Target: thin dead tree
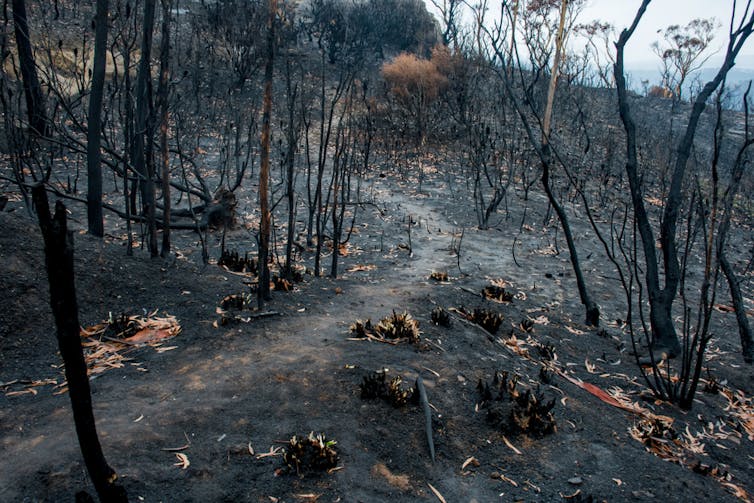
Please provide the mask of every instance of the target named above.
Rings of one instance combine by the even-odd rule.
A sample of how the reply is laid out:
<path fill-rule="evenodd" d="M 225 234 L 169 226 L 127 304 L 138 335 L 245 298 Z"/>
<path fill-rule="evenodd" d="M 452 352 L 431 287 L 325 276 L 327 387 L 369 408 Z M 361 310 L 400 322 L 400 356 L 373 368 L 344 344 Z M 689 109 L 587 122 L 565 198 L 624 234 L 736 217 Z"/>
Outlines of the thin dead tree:
<path fill-rule="evenodd" d="M 88 230 L 93 236 L 100 237 L 104 236 L 104 230 L 102 208 L 102 179 L 101 156 L 102 121 L 101 112 L 103 99 L 106 65 L 109 0 L 97 0 L 95 20 L 95 42 L 91 89 L 89 100 L 89 108 L 87 134 L 87 214 Z"/>
<path fill-rule="evenodd" d="M 257 301 L 259 310 L 263 307 L 263 302 L 271 300 L 270 291 L 269 251 L 270 243 L 270 225 L 271 217 L 269 205 L 270 151 L 270 144 L 272 105 L 272 93 L 275 46 L 275 20 L 277 9 L 277 0 L 269 0 L 269 8 L 267 28 L 267 57 L 265 67 L 263 109 L 263 118 L 261 134 L 261 157 L 259 187 L 260 221 L 258 257 L 258 278 Z"/>
<path fill-rule="evenodd" d="M 15 37 L 18 50 L 18 56 L 27 108 L 27 113 L 30 129 L 34 134 L 45 137 L 49 135 L 49 125 L 47 116 L 45 100 L 38 74 L 30 37 L 25 0 L 12 0 Z"/>
<path fill-rule="evenodd" d="M 151 110 L 151 73 L 150 66 L 155 10 L 155 0 L 145 0 L 143 17 L 142 32 L 141 53 L 136 85 L 136 110 L 132 160 L 134 165 L 134 170 L 139 180 L 140 193 L 142 198 L 142 210 L 147 222 L 147 243 L 152 258 L 157 256 L 156 204 L 154 180 L 154 165 L 152 157 L 152 146 L 150 108 Z"/>
<path fill-rule="evenodd" d="M 170 175 L 170 163 L 168 145 L 169 95 L 169 84 L 170 68 L 169 64 L 170 52 L 170 15 L 172 8 L 172 0 L 161 0 L 162 12 L 161 44 L 160 55 L 160 72 L 157 95 L 158 105 L 160 112 L 160 137 L 161 171 L 163 203 L 163 211 L 162 226 L 163 234 L 162 245 L 160 254 L 163 258 L 169 255 L 171 246 L 170 237 L 171 214 Z"/>
<path fill-rule="evenodd" d="M 507 94 L 514 97 L 511 101 L 522 122 L 530 143 L 540 161 L 541 169 L 541 182 L 550 204 L 558 217 L 567 244 L 580 298 L 586 312 L 585 323 L 595 327 L 599 326 L 600 310 L 590 293 L 583 272 L 567 214 L 563 206 L 553 192 L 552 181 L 552 172 L 554 161 L 551 140 L 552 116 L 561 58 L 565 40 L 569 4 L 568 0 L 562 0 L 555 43 L 555 53 L 543 116 L 539 124 L 542 133 L 538 138 L 532 125 L 532 121 L 521 103 L 528 102 L 531 113 L 536 117 L 533 100 L 527 99 L 515 98 L 516 94 L 508 72 L 498 68 L 497 72 L 504 85 Z M 506 62 L 506 52 L 500 35 L 504 32 L 501 20 L 494 36 L 487 30 L 494 54 L 502 62 Z M 512 16 L 509 9 L 507 9 L 508 18 Z M 503 63 L 500 68 L 508 68 Z"/>
<path fill-rule="evenodd" d="M 74 277 L 73 252 L 73 234 L 67 227 L 67 210 L 61 201 L 56 202 L 55 215 L 51 216 L 45 186 L 40 183 L 33 187 L 32 194 L 45 244 L 45 261 L 50 288 L 50 301 L 57 329 L 57 336 L 60 352 L 63 359 L 78 441 L 87 469 L 101 501 L 119 503 L 128 501 L 125 489 L 117 483 L 117 476 L 106 460 L 97 434 L 88 375 L 81 342 Z"/>
<path fill-rule="evenodd" d="M 754 341 L 750 324 L 748 319 L 741 289 L 741 282 L 728 258 L 726 251 L 726 242 L 731 222 L 735 199 L 738 194 L 745 169 L 751 162 L 748 152 L 749 148 L 754 144 L 754 140 L 750 126 L 749 97 L 752 84 L 750 81 L 743 98 L 744 110 L 745 140 L 737 154 L 731 175 L 730 183 L 723 196 L 722 210 L 723 214 L 720 225 L 720 241 L 717 252 L 721 268 L 729 287 L 732 303 L 735 311 L 741 342 L 743 359 L 747 363 L 754 363 Z"/>

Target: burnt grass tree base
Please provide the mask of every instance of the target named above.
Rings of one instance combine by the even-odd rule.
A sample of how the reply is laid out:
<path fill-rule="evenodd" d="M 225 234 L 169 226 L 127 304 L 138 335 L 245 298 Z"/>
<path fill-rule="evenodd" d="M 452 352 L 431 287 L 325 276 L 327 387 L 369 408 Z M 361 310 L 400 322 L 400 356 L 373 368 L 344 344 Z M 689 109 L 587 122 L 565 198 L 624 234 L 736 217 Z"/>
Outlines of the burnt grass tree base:
<path fill-rule="evenodd" d="M 387 381 L 387 371 L 378 371 L 363 377 L 360 387 L 362 399 L 381 399 L 386 401 L 397 408 L 407 405 L 408 403 L 419 404 L 419 395 L 414 387 L 404 387 L 402 376 L 396 376 Z"/>
<path fill-rule="evenodd" d="M 354 337 L 363 338 L 373 337 L 374 338 L 388 340 L 406 340 L 411 343 L 418 343 L 420 339 L 419 323 L 407 312 L 399 314 L 394 311 L 391 315 L 381 320 L 377 325 L 372 325 L 370 318 L 365 321 L 358 320 L 353 323 L 350 328 L 350 332 Z"/>
<path fill-rule="evenodd" d="M 517 377 L 510 377 L 507 371 L 495 373 L 491 384 L 480 379 L 477 388 L 480 396 L 479 409 L 486 411 L 487 421 L 497 429 L 503 433 L 515 435 L 524 434 L 538 438 L 556 432 L 556 423 L 552 411 L 555 404 L 555 398 L 547 401 L 539 389 L 520 389 Z"/>
<path fill-rule="evenodd" d="M 336 467 L 339 460 L 338 454 L 334 447 L 336 443 L 334 440 L 328 440 L 325 435 L 321 433 L 316 435 L 312 432 L 307 436 L 298 436 L 294 435 L 290 440 L 284 450 L 283 460 L 289 469 L 296 472 L 299 476 L 303 476 L 308 473 L 325 472 Z"/>
<path fill-rule="evenodd" d="M 462 307 L 457 310 L 466 320 L 479 326 L 486 330 L 490 334 L 495 335 L 498 331 L 504 320 L 504 316 L 497 312 L 481 308 L 477 308 L 469 312 Z"/>
<path fill-rule="evenodd" d="M 450 315 L 443 307 L 437 307 L 432 310 L 430 317 L 433 324 L 437 326 L 450 327 L 451 325 L 451 319 Z"/>

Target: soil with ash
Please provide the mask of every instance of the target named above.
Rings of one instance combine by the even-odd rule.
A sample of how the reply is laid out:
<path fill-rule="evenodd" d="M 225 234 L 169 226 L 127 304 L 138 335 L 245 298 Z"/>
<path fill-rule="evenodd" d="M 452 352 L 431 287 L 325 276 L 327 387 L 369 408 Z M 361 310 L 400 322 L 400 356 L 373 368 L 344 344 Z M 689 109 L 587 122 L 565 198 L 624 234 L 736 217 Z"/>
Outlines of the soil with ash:
<path fill-rule="evenodd" d="M 586 328 L 566 253 L 559 253 L 552 229 L 526 225 L 519 235 L 520 210 L 500 214 L 490 230 L 477 230 L 465 199 L 430 174 L 416 193 L 416 182 L 389 175 L 376 181 L 372 191 L 377 206 L 364 206 L 342 258 L 339 279 L 306 277 L 290 292 L 276 292 L 265 309 L 279 314 L 259 318 L 249 309 L 222 323 L 216 309 L 226 295 L 248 292 L 249 276 L 202 264 L 195 234 L 174 232 L 178 256 L 151 261 L 142 250 L 127 258 L 120 228 L 102 242 L 85 234 L 81 208 L 72 208 L 80 321 L 86 328 L 123 313 L 176 317 L 183 329 L 177 336 L 144 344 L 121 345 L 120 358 L 94 360 L 95 365 L 112 367 L 92 375 L 93 402 L 104 452 L 133 501 L 375 502 L 408 501 L 488 502 L 495 501 L 741 501 L 754 494 L 754 418 L 751 414 L 752 368 L 742 362 L 733 313 L 716 313 L 715 337 L 706 366 L 719 388 L 700 392 L 691 413 L 651 399 L 631 355 L 631 342 L 621 323 L 625 301 L 586 228 L 575 227 L 591 286 L 603 310 L 604 331 Z M 63 378 L 50 309 L 41 234 L 16 197 L 0 215 L 0 281 L 5 294 L 0 315 L 0 501 L 73 501 L 76 491 L 94 492 L 79 453 L 68 396 L 60 386 Z M 555 433 L 542 436 L 503 429 L 488 422 L 476 388 L 479 380 L 491 382 L 497 370 L 518 378 L 520 390 L 539 388 L 545 400 L 554 400 Z M 422 405 L 411 402 L 395 408 L 386 400 L 361 399 L 362 378 L 382 369 L 408 386 L 421 374 L 431 409 L 436 462 L 430 460 Z M 337 453 L 336 470 L 298 473 L 285 467 L 282 452 L 293 435 L 303 438 L 323 432 Z M 410 312 L 422 332 L 419 344 L 352 337 L 349 328 L 356 319 L 378 321 L 394 313 Z M 497 311 L 505 318 L 494 336 L 461 318 L 476 308 Z M 230 248 L 253 252 L 253 236 L 241 226 L 225 236 Z M 515 295 L 502 304 L 477 294 L 493 282 Z M 545 202 L 529 193 L 530 222 L 542 222 Z M 451 327 L 433 326 L 429 315 L 438 306 L 450 312 Z M 731 408 L 724 393 L 740 392 L 746 400 Z M 210 235 L 212 257 L 217 258 L 220 231 Z M 448 281 L 429 279 L 432 271 L 449 273 Z M 302 263 L 311 268 L 311 251 L 303 250 Z M 616 398 L 599 399 L 600 389 Z M 539 375 L 547 361 L 552 371 Z M 644 430 L 645 443 L 635 439 Z"/>

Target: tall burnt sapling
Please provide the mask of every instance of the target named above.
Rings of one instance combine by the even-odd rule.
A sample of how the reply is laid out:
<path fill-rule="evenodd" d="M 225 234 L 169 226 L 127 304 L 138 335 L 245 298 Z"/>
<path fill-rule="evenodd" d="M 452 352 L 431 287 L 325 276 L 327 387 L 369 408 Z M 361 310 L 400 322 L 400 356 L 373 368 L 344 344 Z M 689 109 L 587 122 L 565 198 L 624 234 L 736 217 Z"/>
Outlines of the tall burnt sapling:
<path fill-rule="evenodd" d="M 40 183 L 31 190 L 45 244 L 45 259 L 50 287 L 50 301 L 57 329 L 57 337 L 61 355 L 65 365 L 65 373 L 68 384 L 77 436 L 86 466 L 101 501 L 105 502 L 128 502 L 127 496 L 124 488 L 116 483 L 117 476 L 114 470 L 107 464 L 97 435 L 86 363 L 81 345 L 80 328 L 74 278 L 73 255 L 73 233 L 67 229 L 66 209 L 62 202 L 57 201 L 54 217 L 50 216 L 50 210 L 44 186 Z"/>
<path fill-rule="evenodd" d="M 537 110 L 535 97 L 528 92 L 519 98 L 509 71 L 513 57 L 501 43 L 500 33 L 490 33 L 485 27 L 480 27 L 491 39 L 491 46 L 496 59 L 501 64 L 496 67 L 496 71 L 501 80 L 508 95 L 512 97 L 512 104 L 523 126 L 530 143 L 540 162 L 541 170 L 541 183 L 550 204 L 557 216 L 567 244 L 580 298 L 586 312 L 586 324 L 594 326 L 599 326 L 600 311 L 587 286 L 567 213 L 561 202 L 553 192 L 553 183 L 554 169 L 562 159 L 555 154 L 551 140 L 553 107 L 565 38 L 570 27 L 566 25 L 566 18 L 572 15 L 574 11 L 569 11 L 570 2 L 562 2 L 554 49 L 555 53 L 553 60 L 548 91 L 543 113 Z M 550 60 L 548 52 L 546 57 L 540 63 L 541 67 L 532 73 L 539 76 Z M 539 136 L 534 128 L 531 113 L 535 116 L 540 127 Z M 526 79 L 522 70 L 524 66 L 518 61 L 519 75 L 523 83 Z M 502 25 L 498 25 L 497 30 L 503 30 Z M 534 51 L 535 47 L 529 46 L 530 50 Z M 534 16 L 538 11 L 531 11 Z M 523 107 L 528 104 L 528 111 Z"/>

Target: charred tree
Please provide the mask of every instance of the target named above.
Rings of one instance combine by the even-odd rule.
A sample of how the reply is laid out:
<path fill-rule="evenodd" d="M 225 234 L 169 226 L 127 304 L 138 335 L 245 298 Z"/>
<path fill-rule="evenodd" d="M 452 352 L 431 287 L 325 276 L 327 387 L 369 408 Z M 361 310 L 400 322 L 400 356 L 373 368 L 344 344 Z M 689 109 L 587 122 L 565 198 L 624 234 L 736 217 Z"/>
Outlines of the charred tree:
<path fill-rule="evenodd" d="M 97 0 L 96 6 L 95 27 L 95 46 L 91 90 L 89 100 L 89 111 L 87 133 L 87 214 L 88 230 L 93 236 L 100 237 L 104 235 L 102 204 L 101 140 L 102 119 L 101 115 L 104 87 L 106 63 L 109 0 Z"/>
<path fill-rule="evenodd" d="M 586 324 L 597 327 L 599 323 L 600 311 L 598 306 L 591 297 L 585 281 L 567 214 L 553 193 L 551 185 L 551 163 L 552 159 L 550 143 L 550 138 L 553 107 L 565 34 L 565 23 L 568 6 L 568 0 L 562 0 L 560 12 L 560 18 L 556 42 L 555 52 L 543 121 L 540 158 L 542 169 L 541 182 L 550 203 L 558 216 L 567 244 L 572 265 L 577 282 L 577 286 L 581 301 L 586 310 Z"/>
<path fill-rule="evenodd" d="M 169 26 L 172 7 L 172 0 L 161 0 L 163 18 L 161 32 L 162 36 L 160 50 L 160 73 L 157 96 L 160 113 L 160 153 L 163 208 L 162 229 L 163 234 L 162 245 L 160 254 L 163 258 L 169 255 L 171 246 L 170 237 L 171 212 L 169 154 L 168 147 L 168 130 L 169 110 L 168 106 L 169 86 L 170 31 Z"/>
<path fill-rule="evenodd" d="M 18 53 L 19 62 L 27 108 L 27 114 L 30 128 L 32 132 L 40 136 L 44 137 L 49 135 L 49 125 L 47 120 L 46 105 L 40 82 L 38 77 L 35 59 L 32 48 L 26 10 L 25 0 L 12 0 L 14 29 Z"/>
<path fill-rule="evenodd" d="M 295 188 L 295 156 L 297 147 L 299 131 L 296 116 L 296 105 L 298 93 L 298 85 L 292 85 L 292 74 L 290 56 L 286 60 L 286 92 L 288 112 L 288 122 L 286 134 L 287 148 L 285 156 L 286 176 L 286 196 L 288 208 L 288 220 L 285 255 L 284 275 L 290 282 L 293 278 L 293 248 L 295 237 L 295 217 L 296 211 Z"/>
<path fill-rule="evenodd" d="M 635 222 L 640 236 L 646 270 L 644 280 L 648 294 L 651 333 L 650 358 L 654 360 L 663 353 L 671 357 L 679 355 L 681 347 L 673 319 L 672 310 L 682 277 L 679 255 L 677 229 L 678 221 L 684 201 L 683 185 L 696 132 L 702 114 L 712 93 L 718 88 L 734 65 L 739 52 L 754 30 L 754 14 L 750 12 L 751 1 L 746 2 L 743 17 L 737 27 L 731 23 L 729 38 L 722 65 L 712 80 L 706 83 L 693 103 L 684 134 L 678 145 L 668 193 L 665 197 L 663 213 L 659 226 L 659 239 L 661 254 L 662 272 L 656 250 L 655 232 L 646 209 L 644 199 L 644 188 L 639 169 L 637 146 L 637 131 L 629 103 L 624 70 L 624 49 L 644 14 L 651 0 L 643 0 L 630 27 L 622 31 L 616 45 L 617 52 L 614 70 L 618 99 L 619 111 L 626 135 L 626 168 Z"/>
<path fill-rule="evenodd" d="M 267 47 L 267 57 L 265 67 L 264 93 L 263 104 L 263 119 L 261 135 L 261 159 L 259 189 L 260 219 L 259 246 L 258 253 L 259 281 L 257 293 L 258 306 L 261 310 L 264 301 L 270 300 L 270 282 L 269 259 L 270 233 L 271 217 L 269 205 L 270 149 L 271 120 L 272 108 L 272 92 L 275 45 L 275 18 L 277 10 L 277 0 L 269 0 Z"/>
<path fill-rule="evenodd" d="M 45 244 L 45 260 L 50 288 L 50 301 L 57 329 L 57 336 L 60 352 L 64 362 L 76 431 L 81 451 L 88 471 L 101 502 L 128 502 L 126 490 L 116 482 L 118 476 L 106 461 L 97 435 L 86 363 L 81 345 L 80 328 L 74 278 L 73 255 L 73 233 L 67 229 L 66 209 L 61 201 L 56 202 L 55 216 L 51 216 L 47 196 L 43 185 L 38 184 L 31 190 Z"/>
<path fill-rule="evenodd" d="M 754 362 L 754 341 L 752 337 L 752 331 L 747 317 L 739 280 L 734 271 L 732 266 L 726 256 L 723 253 L 719 258 L 722 270 L 728 283 L 739 329 L 739 333 L 741 341 L 743 358 L 745 362 L 750 364 Z"/>
<path fill-rule="evenodd" d="M 552 170 L 556 159 L 565 167 L 564 162 L 554 156 L 550 139 L 553 107 L 561 57 L 566 32 L 565 25 L 567 11 L 569 4 L 568 0 L 563 0 L 560 6 L 560 15 L 553 62 L 544 113 L 541 122 L 541 136 L 537 139 L 529 117 L 523 107 L 522 102 L 528 103 L 532 113 L 536 116 L 533 100 L 517 98 L 509 71 L 497 70 L 507 93 L 513 98 L 512 103 L 521 121 L 530 143 L 540 161 L 542 171 L 540 179 L 549 202 L 557 215 L 567 243 L 571 263 L 577 282 L 580 299 L 586 310 L 585 323 L 595 327 L 599 325 L 600 312 L 599 307 L 592 298 L 586 283 L 567 214 L 561 203 L 555 196 L 552 189 Z M 506 61 L 506 50 L 502 47 L 500 37 L 494 39 L 492 47 L 501 63 Z M 503 68 L 509 68 L 504 63 Z"/>
<path fill-rule="evenodd" d="M 151 73 L 150 64 L 155 12 L 155 0 L 145 0 L 142 29 L 141 53 L 136 84 L 136 110 L 132 160 L 134 165 L 134 170 L 139 179 L 139 186 L 142 199 L 142 210 L 147 222 L 147 241 L 150 254 L 154 258 L 158 255 L 157 246 L 155 214 L 156 206 L 154 179 L 154 166 L 151 160 L 151 148 L 152 144 L 150 120 L 151 96 Z"/>

